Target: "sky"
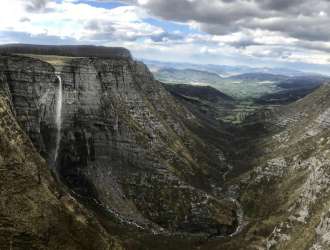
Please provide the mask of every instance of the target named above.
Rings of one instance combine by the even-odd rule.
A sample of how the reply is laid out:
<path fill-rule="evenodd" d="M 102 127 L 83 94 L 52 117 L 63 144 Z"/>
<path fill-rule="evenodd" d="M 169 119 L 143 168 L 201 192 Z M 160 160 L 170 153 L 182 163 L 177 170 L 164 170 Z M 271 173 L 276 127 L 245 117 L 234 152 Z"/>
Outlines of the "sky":
<path fill-rule="evenodd" d="M 130 50 L 135 58 L 164 61 L 209 64 L 244 65 L 259 67 L 286 67 L 330 74 L 330 0 L 0 0 L 0 43 L 69 44 L 88 44 L 125 47 Z"/>

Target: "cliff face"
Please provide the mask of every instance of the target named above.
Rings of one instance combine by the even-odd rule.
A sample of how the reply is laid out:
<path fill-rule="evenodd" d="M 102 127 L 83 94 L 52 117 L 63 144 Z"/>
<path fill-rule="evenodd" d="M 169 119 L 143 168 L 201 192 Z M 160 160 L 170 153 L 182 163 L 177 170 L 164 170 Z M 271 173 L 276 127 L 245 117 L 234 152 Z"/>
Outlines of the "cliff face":
<path fill-rule="evenodd" d="M 51 175 L 45 160 L 40 157 L 30 140 L 18 124 L 12 111 L 11 101 L 3 89 L 0 93 L 0 192 L 1 196 L 0 209 L 0 249 L 108 249 L 122 249 L 120 243 L 109 235 L 94 218 L 92 214 L 85 209 L 71 196 L 58 187 Z M 1 81 L 2 85 L 4 79 L 2 75 Z"/>
<path fill-rule="evenodd" d="M 95 58 L 40 55 L 21 56 L 1 55 L 0 63 L 0 247 L 18 249 L 123 249 L 206 249 L 329 249 L 329 237 L 330 143 L 329 138 L 330 118 L 330 88 L 327 84 L 298 102 L 253 116 L 237 127 L 227 127 L 216 118 L 223 115 L 222 108 L 230 108 L 232 100 L 222 101 L 221 95 L 210 88 L 205 92 L 192 87 L 170 87 L 172 97 L 142 63 L 134 61 L 130 56 Z M 121 242 L 113 237 L 121 235 Z"/>
<path fill-rule="evenodd" d="M 329 135 L 330 131 L 330 107 L 329 103 L 330 91 L 330 84 L 325 84 L 310 95 L 290 105 L 278 108 L 272 112 L 258 118 L 254 116 L 254 125 L 249 124 L 249 129 L 262 128 L 261 133 L 254 140 L 254 149 L 256 153 L 253 153 L 249 165 L 250 170 L 231 181 L 230 185 L 239 185 L 241 192 L 241 200 L 246 216 L 250 218 L 250 223 L 239 241 L 248 243 L 250 249 L 330 249 L 330 244 L 328 230 L 329 213 L 330 183 L 329 167 L 330 147 Z"/>
<path fill-rule="evenodd" d="M 236 205 L 219 194 L 222 173 L 226 171 L 228 165 L 220 149 L 208 143 L 189 129 L 203 126 L 192 114 L 174 100 L 160 84 L 154 80 L 151 74 L 145 66 L 128 58 L 103 59 L 89 58 L 75 58 L 55 67 L 40 60 L 18 56 L 0 56 L 0 71 L 2 75 L 2 86 L 12 105 L 18 121 L 28 134 L 40 152 L 52 167 L 61 182 L 65 183 L 76 197 L 102 207 L 119 222 L 138 228 L 160 232 L 164 231 L 215 234 L 225 235 L 234 231 L 236 226 Z M 58 157 L 54 160 L 57 139 L 56 112 L 56 104 L 58 97 L 59 78 L 63 87 L 63 94 L 61 118 L 62 124 Z"/>
<path fill-rule="evenodd" d="M 42 55 L 52 55 L 56 56 L 77 57 L 91 57 L 108 58 L 110 57 L 115 58 L 119 58 L 132 59 L 130 51 L 124 48 L 118 47 L 106 47 L 102 46 L 82 45 L 59 45 L 61 46 L 53 45 L 44 45 L 22 44 L 9 44 L 5 45 L 0 45 L 0 53 L 2 54 L 6 53 L 7 54 L 19 54 Z"/>
<path fill-rule="evenodd" d="M 163 84 L 164 87 L 183 105 L 196 116 L 199 117 L 204 126 L 212 126 L 216 128 L 220 129 L 219 133 L 224 132 L 229 132 L 224 129 L 225 125 L 219 121 L 224 121 L 226 117 L 233 115 L 237 102 L 231 97 L 212 87 L 208 86 L 195 86 L 187 84 Z M 224 145 L 226 144 L 225 140 L 218 145 Z M 222 135 L 220 138 L 225 139 L 226 137 Z M 205 134 L 205 131 L 202 133 Z"/>

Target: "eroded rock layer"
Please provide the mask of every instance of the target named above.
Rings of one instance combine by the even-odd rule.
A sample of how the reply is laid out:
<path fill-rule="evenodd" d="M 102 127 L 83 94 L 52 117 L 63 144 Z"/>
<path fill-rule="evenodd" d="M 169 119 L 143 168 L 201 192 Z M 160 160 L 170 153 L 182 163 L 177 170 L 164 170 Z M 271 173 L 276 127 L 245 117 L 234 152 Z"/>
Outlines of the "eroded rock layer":
<path fill-rule="evenodd" d="M 181 232 L 226 235 L 233 232 L 237 224 L 235 203 L 224 198 L 219 191 L 223 173 L 228 168 L 226 159 L 219 157 L 222 151 L 213 144 L 209 144 L 189 128 L 202 128 L 198 119 L 182 106 L 156 81 L 144 65 L 129 58 L 73 58 L 55 67 L 45 62 L 27 57 L 17 56 L 0 56 L 0 71 L 2 75 L 2 86 L 11 102 L 18 121 L 57 175 L 59 181 L 65 183 L 74 195 L 104 208 L 120 222 L 137 228 L 155 232 Z M 61 137 L 57 160 L 54 163 L 57 129 L 55 118 L 59 81 L 60 76 L 63 88 Z"/>
<path fill-rule="evenodd" d="M 168 87 L 173 95 L 166 91 L 143 64 L 132 60 L 131 56 L 89 57 L 65 57 L 38 55 L 0 55 L 0 189 L 1 193 L 0 226 L 0 243 L 8 248 L 27 249 L 63 249 L 167 249 L 329 249 L 329 166 L 330 86 L 325 85 L 306 97 L 292 104 L 260 112 L 246 119 L 241 125 L 231 126 L 217 119 L 230 110 L 233 100 L 224 100 L 221 94 L 211 89 L 184 87 Z M 59 115 L 57 105 L 60 99 L 62 108 Z M 62 100 L 58 86 L 62 86 Z M 120 241 L 113 237 L 120 234 Z M 61 122 L 59 131 L 58 116 Z"/>
<path fill-rule="evenodd" d="M 45 161 L 40 156 L 29 139 L 18 124 L 12 111 L 11 102 L 7 94 L 8 89 L 1 88 L 0 95 L 0 192 L 1 196 L 0 209 L 0 249 L 16 249 L 20 250 L 31 249 L 101 249 L 123 249 L 120 242 L 109 235 L 103 227 L 95 220 L 94 215 L 78 203 L 72 196 L 67 193 L 55 182 Z M 1 87 L 6 80 L 1 76 Z"/>

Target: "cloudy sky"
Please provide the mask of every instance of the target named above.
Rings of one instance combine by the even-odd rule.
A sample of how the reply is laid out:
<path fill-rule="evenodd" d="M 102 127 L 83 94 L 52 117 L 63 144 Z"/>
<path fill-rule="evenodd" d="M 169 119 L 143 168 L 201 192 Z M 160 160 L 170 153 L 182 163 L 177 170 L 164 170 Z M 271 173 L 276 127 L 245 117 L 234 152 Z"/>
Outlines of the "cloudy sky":
<path fill-rule="evenodd" d="M 123 46 L 129 48 L 136 58 L 141 58 L 168 61 L 238 65 L 269 66 L 283 66 L 313 71 L 330 72 L 330 0 L 124 0 L 120 1 L 102 0 L 0 0 L 0 43 L 12 43 L 16 42 L 50 44 L 90 44 L 114 46 Z"/>

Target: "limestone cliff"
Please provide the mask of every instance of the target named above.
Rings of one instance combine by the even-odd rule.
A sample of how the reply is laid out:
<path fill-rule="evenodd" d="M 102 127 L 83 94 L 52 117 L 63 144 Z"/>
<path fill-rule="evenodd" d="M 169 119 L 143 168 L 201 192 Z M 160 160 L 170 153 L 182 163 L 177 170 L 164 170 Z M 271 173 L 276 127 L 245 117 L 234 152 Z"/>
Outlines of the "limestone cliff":
<path fill-rule="evenodd" d="M 102 46 L 82 45 L 44 45 L 22 44 L 9 44 L 5 45 L 0 45 L 0 54 L 18 54 L 41 55 L 52 55 L 56 56 L 77 57 L 89 57 L 110 58 L 108 57 L 117 58 L 121 58 L 132 59 L 130 51 L 124 48 L 118 47 L 106 47 Z"/>
<path fill-rule="evenodd" d="M 84 208 L 70 195 L 60 188 L 54 180 L 46 163 L 39 155 L 30 140 L 18 124 L 12 111 L 11 101 L 8 97 L 7 89 L 1 89 L 0 94 L 0 192 L 1 196 L 0 203 L 0 249 L 70 249 L 118 249 L 123 249 L 118 241 L 110 236 L 89 211 Z M 1 80 L 3 84 L 3 75 Z"/>
<path fill-rule="evenodd" d="M 101 207 L 118 223 L 149 232 L 181 232 L 223 235 L 232 233 L 237 225 L 235 204 L 218 192 L 221 187 L 222 175 L 229 166 L 224 157 L 219 157 L 221 150 L 193 132 L 192 128 L 202 128 L 198 119 L 176 101 L 153 77 L 146 66 L 127 57 L 89 58 L 70 58 L 55 66 L 44 61 L 29 57 L 9 55 L 2 55 L 0 59 L 0 71 L 2 75 L 2 88 L 10 101 L 19 123 L 30 137 L 34 144 L 58 177 L 58 181 L 66 184 L 72 195 L 90 205 Z M 57 97 L 60 77 L 63 88 L 63 107 L 61 115 L 62 126 L 58 156 L 54 163 L 57 129 L 55 119 Z"/>
<path fill-rule="evenodd" d="M 272 111 L 250 120 L 246 129 L 250 131 L 257 128 L 260 132 L 254 133 L 254 150 L 249 161 L 249 171 L 230 181 L 229 185 L 239 186 L 241 193 L 241 201 L 250 223 L 241 236 L 240 241 L 249 244 L 245 249 L 330 249 L 327 221 L 329 220 L 329 154 L 330 150 L 329 131 L 330 127 L 329 108 L 330 86 L 326 84 L 310 95 L 290 105 L 278 108 Z"/>
<path fill-rule="evenodd" d="M 259 112 L 238 125 L 232 126 L 222 122 L 220 118 L 232 109 L 233 101 L 212 89 L 187 86 L 167 87 L 172 95 L 152 75 L 144 64 L 133 60 L 129 52 L 124 49 L 93 48 L 55 47 L 5 47 L 0 61 L 0 249 L 99 249 L 158 250 L 181 249 L 297 249 L 329 249 L 329 194 L 330 120 L 330 85 L 323 86 L 308 96 L 292 104 Z M 24 56 L 8 54 L 8 52 L 30 53 Z"/>

